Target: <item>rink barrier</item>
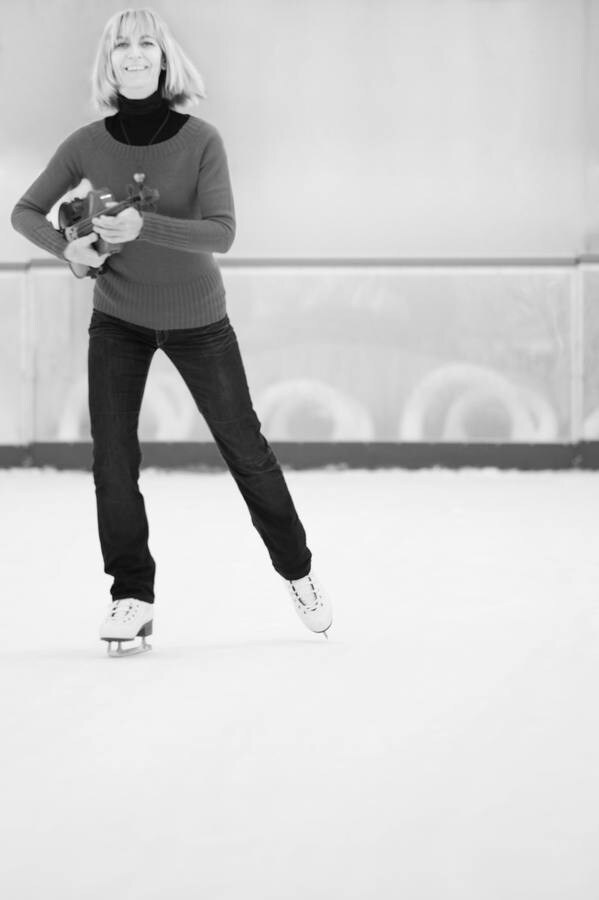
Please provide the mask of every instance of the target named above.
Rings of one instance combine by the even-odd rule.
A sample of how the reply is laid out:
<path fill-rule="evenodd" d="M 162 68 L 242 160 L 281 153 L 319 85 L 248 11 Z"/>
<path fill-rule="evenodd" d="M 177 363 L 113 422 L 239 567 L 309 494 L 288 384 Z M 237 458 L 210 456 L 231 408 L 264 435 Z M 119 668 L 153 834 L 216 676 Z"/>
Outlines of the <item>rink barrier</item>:
<path fill-rule="evenodd" d="M 451 469 L 486 468 L 529 470 L 599 470 L 599 441 L 584 441 L 574 444 L 463 443 L 379 442 L 367 443 L 345 442 L 273 442 L 271 446 L 282 468 L 295 470 L 324 468 L 369 469 L 397 468 L 411 470 L 437 468 Z M 28 467 L 91 471 L 92 443 L 73 443 L 36 443 L 24 446 L 0 446 L 0 468 Z M 203 442 L 142 442 L 142 468 L 189 470 L 215 472 L 226 471 L 226 466 L 215 444 Z"/>
<path fill-rule="evenodd" d="M 433 443 L 417 439 L 416 435 L 406 435 L 393 442 L 370 441 L 367 434 L 361 435 L 362 440 L 303 441 L 270 440 L 282 466 L 299 469 L 331 466 L 368 469 L 397 467 L 411 469 L 481 467 L 529 469 L 599 469 L 599 434 L 583 419 L 580 388 L 584 375 L 582 367 L 583 353 L 574 353 L 579 369 L 572 380 L 572 409 L 577 410 L 573 418 L 569 441 L 552 442 L 553 435 L 544 435 L 544 440 L 527 443 L 517 440 L 503 443 L 452 441 L 454 428 L 448 430 L 447 439 Z M 222 269 L 250 268 L 371 268 L 386 267 L 430 269 L 479 268 L 568 268 L 580 271 L 584 264 L 597 265 L 599 256 L 589 254 L 574 257 L 466 258 L 376 258 L 364 259 L 354 258 L 218 259 Z M 29 466 L 89 470 L 91 466 L 91 444 L 83 439 L 71 443 L 66 432 L 63 439 L 18 445 L 0 445 L 0 467 Z M 223 470 L 225 466 L 214 444 L 203 440 L 173 440 L 169 433 L 169 440 L 154 439 L 142 441 L 144 467 Z M 25 273 L 31 270 L 64 269 L 62 261 L 45 259 L 16 263 L 0 263 L 0 271 Z M 573 333 L 573 339 L 582 344 L 582 334 Z M 31 434 L 32 428 L 21 429 Z"/>
<path fill-rule="evenodd" d="M 307 257 L 255 258 L 234 258 L 218 257 L 219 268 L 291 268 L 301 267 L 316 268 L 377 268 L 381 267 L 450 268 L 507 267 L 509 268 L 527 267 L 570 267 L 582 263 L 599 263 L 599 255 L 582 255 L 581 256 L 547 257 L 445 257 L 398 258 L 376 257 L 364 258 L 350 257 L 311 258 Z M 38 268 L 64 268 L 64 264 L 58 259 L 34 259 L 22 262 L 0 262 L 0 271 L 24 272 Z"/>

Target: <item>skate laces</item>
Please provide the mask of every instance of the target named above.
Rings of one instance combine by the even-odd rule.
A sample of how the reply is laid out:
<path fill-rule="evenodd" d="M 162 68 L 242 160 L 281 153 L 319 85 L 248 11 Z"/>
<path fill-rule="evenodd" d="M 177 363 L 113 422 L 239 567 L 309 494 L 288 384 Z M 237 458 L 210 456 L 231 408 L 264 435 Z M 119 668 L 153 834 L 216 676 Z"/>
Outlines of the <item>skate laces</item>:
<path fill-rule="evenodd" d="M 304 599 L 298 591 L 293 580 L 290 580 L 289 583 L 293 592 L 295 601 L 299 603 L 309 611 L 314 612 L 318 610 L 319 606 L 322 606 L 322 600 L 319 595 L 318 591 L 311 578 L 307 576 L 312 595 L 308 601 Z"/>
<path fill-rule="evenodd" d="M 113 604 L 110 615 L 111 619 L 117 619 L 125 620 L 135 614 L 134 602 L 130 599 L 120 599 L 113 601 Z"/>

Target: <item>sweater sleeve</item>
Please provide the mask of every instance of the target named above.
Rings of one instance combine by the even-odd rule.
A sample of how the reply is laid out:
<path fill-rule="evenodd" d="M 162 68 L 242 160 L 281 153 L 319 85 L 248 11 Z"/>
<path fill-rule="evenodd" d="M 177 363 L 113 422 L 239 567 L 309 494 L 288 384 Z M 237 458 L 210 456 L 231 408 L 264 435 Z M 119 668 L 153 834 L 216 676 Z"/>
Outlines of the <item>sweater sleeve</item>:
<path fill-rule="evenodd" d="M 183 219 L 145 211 L 142 213 L 143 225 L 137 240 L 184 251 L 225 253 L 231 248 L 235 235 L 235 212 L 227 159 L 222 139 L 217 131 L 213 129 L 202 154 L 199 166 L 196 201 L 197 218 Z"/>
<path fill-rule="evenodd" d="M 16 204 L 11 215 L 11 223 L 13 228 L 36 245 L 60 259 L 64 259 L 63 253 L 68 242 L 46 217 L 54 205 L 65 193 L 78 185 L 84 177 L 79 154 L 80 139 L 79 132 L 74 132 L 65 139 L 55 152 L 46 167 Z"/>

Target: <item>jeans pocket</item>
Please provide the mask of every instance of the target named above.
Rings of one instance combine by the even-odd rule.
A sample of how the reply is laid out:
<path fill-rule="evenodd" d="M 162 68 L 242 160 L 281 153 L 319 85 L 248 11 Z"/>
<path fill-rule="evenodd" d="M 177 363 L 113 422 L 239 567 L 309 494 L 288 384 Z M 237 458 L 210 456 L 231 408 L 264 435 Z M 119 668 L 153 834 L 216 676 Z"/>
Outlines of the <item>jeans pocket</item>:
<path fill-rule="evenodd" d="M 189 337 L 198 342 L 199 348 L 204 355 L 217 355 L 224 352 L 236 343 L 236 335 L 227 315 L 222 319 L 209 325 L 193 330 L 195 333 Z"/>
<path fill-rule="evenodd" d="M 98 326 L 103 323 L 115 321 L 114 317 L 112 317 L 94 308 L 92 311 L 90 322 L 88 328 L 88 333 L 91 333 L 92 329 Z"/>

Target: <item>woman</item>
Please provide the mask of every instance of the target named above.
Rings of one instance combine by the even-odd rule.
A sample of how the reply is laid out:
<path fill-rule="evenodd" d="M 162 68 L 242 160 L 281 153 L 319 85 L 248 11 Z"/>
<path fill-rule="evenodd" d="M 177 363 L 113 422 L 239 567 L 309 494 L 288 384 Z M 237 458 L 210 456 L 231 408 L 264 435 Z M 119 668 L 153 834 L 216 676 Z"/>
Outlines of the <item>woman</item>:
<path fill-rule="evenodd" d="M 77 129 L 63 141 L 42 173 L 13 208 L 12 224 L 19 233 L 59 258 L 90 267 L 95 275 L 88 361 L 89 401 L 93 447 L 93 467 L 100 541 L 106 573 L 113 577 L 110 608 L 99 632 L 112 656 L 111 642 L 117 641 L 117 654 L 149 649 L 144 637 L 152 633 L 155 564 L 148 546 L 148 523 L 138 483 L 141 455 L 137 433 L 141 402 L 152 356 L 160 347 L 173 362 L 191 392 L 248 507 L 252 522 L 265 544 L 275 570 L 286 580 L 298 614 L 309 630 L 325 634 L 332 622 L 331 604 L 322 595 L 311 571 L 311 553 L 281 470 L 253 408 L 234 330 L 227 315 L 223 281 L 212 254 L 228 252 L 235 234 L 234 208 L 224 144 L 215 127 L 199 118 L 179 112 L 205 96 L 201 77 L 159 16 L 148 9 L 121 11 L 110 18 L 101 37 L 92 74 L 92 92 L 95 109 L 114 114 Z M 156 211 L 127 209 L 114 216 L 99 215 L 93 219 L 94 232 L 69 242 L 45 217 L 63 195 L 86 177 L 95 188 L 107 186 L 118 200 L 126 197 L 126 188 L 140 171 L 146 175 L 146 185 L 159 191 Z M 122 246 L 121 252 L 100 255 L 92 246 L 99 239 Z M 141 637 L 141 645 L 123 652 L 121 642 Z"/>

